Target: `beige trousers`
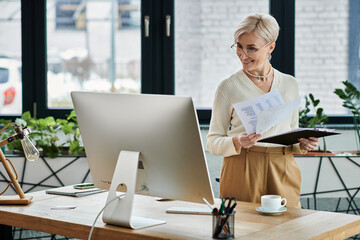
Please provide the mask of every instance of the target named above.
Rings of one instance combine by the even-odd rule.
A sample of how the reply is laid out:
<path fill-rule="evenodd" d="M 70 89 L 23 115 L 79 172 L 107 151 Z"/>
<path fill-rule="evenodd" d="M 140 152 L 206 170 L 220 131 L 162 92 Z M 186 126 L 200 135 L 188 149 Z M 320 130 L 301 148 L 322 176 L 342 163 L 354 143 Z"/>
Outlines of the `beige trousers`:
<path fill-rule="evenodd" d="M 287 207 L 292 207 L 301 208 L 300 199 L 301 173 L 297 163 L 293 156 L 291 147 L 264 147 L 254 146 L 248 149 L 242 149 L 240 155 L 225 157 L 223 162 L 220 179 L 220 197 L 235 196 L 238 201 L 243 201 L 260 203 L 262 195 L 274 194 L 287 198 Z"/>

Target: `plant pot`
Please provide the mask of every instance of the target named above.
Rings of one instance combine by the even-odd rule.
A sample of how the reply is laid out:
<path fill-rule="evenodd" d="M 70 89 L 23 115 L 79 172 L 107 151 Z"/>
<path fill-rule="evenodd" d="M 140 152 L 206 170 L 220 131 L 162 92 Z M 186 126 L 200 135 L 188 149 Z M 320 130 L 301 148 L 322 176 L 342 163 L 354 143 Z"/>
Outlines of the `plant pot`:
<path fill-rule="evenodd" d="M 56 158 L 65 156 L 65 157 L 69 156 L 73 156 L 86 157 L 85 151 L 84 150 L 78 154 L 76 155 L 71 155 L 67 152 L 69 152 L 69 148 L 67 147 L 62 147 L 58 149 L 60 151 L 58 152 L 51 152 L 43 151 L 45 150 L 40 151 L 40 156 L 50 158 Z"/>
<path fill-rule="evenodd" d="M 346 156 L 359 156 L 360 154 L 360 152 L 357 150 L 346 150 L 342 151 L 338 151 L 334 152 L 337 154 L 335 155 Z"/>
<path fill-rule="evenodd" d="M 89 165 L 86 157 L 82 156 L 72 156 L 66 155 L 56 158 L 40 157 L 36 162 L 28 162 L 23 155 L 17 155 L 6 153 L 6 155 L 12 162 L 16 170 L 19 177 L 18 180 L 22 188 L 25 193 L 63 186 L 71 185 L 84 182 L 93 182 L 89 173 Z M 0 176 L 0 189 L 4 189 L 8 183 L 8 177 Z M 5 195 L 14 195 L 16 193 L 14 188 L 9 188 Z M 0 163 L 0 172 L 3 168 Z"/>

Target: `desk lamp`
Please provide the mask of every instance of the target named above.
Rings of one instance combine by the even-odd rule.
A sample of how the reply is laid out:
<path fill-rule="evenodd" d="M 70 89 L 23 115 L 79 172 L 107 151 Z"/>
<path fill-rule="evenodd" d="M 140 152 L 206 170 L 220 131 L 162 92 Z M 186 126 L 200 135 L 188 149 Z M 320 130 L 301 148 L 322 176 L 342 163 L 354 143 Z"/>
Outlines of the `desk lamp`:
<path fill-rule="evenodd" d="M 0 160 L 4 167 L 7 173 L 10 178 L 10 182 L 4 191 L 0 193 L 2 195 L 9 187 L 12 182 L 18 195 L 11 196 L 0 196 L 0 204 L 21 204 L 25 205 L 30 203 L 33 197 L 31 196 L 25 196 L 25 195 L 17 180 L 18 176 L 16 171 L 13 165 L 9 159 L 5 157 L 5 155 L 0 148 Z M 24 150 L 24 154 L 27 160 L 32 161 L 36 161 L 39 156 L 39 152 L 27 136 L 31 131 L 29 128 L 23 128 L 19 125 L 15 123 L 10 123 L 0 130 L 0 134 L 6 129 L 10 126 L 14 125 L 13 126 L 16 133 L 12 136 L 4 140 L 0 141 L 0 147 L 4 146 L 9 143 L 20 139 L 22 146 Z M 10 169 L 10 164 L 13 170 Z"/>

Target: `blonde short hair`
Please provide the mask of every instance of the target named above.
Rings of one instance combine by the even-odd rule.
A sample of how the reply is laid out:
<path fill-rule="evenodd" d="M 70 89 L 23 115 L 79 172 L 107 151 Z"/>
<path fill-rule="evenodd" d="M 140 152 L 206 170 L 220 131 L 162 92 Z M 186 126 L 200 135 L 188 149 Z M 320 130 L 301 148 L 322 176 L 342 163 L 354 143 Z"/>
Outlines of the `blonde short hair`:
<path fill-rule="evenodd" d="M 264 39 L 267 43 L 276 41 L 279 33 L 280 28 L 275 18 L 272 16 L 268 14 L 260 13 L 249 15 L 243 19 L 234 34 L 234 42 L 236 42 L 239 36 L 240 36 L 245 33 L 250 33 L 254 32 L 255 33 Z"/>

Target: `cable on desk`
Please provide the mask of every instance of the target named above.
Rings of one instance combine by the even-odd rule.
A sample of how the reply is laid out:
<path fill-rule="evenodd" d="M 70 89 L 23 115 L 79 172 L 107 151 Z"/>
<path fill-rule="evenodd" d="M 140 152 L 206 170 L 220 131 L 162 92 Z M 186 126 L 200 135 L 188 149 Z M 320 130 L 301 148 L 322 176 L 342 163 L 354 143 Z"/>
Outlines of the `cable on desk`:
<path fill-rule="evenodd" d="M 115 197 L 108 202 L 101 210 L 96 217 L 93 223 L 91 230 L 89 234 L 88 240 L 91 240 L 91 237 L 96 223 L 98 218 L 107 206 L 111 203 L 117 199 L 121 198 L 127 194 L 125 193 L 123 194 L 121 194 Z"/>
<path fill-rule="evenodd" d="M 119 199 L 126 195 L 126 193 L 122 194 L 121 194 L 115 197 L 108 202 L 101 210 L 98 214 L 96 218 L 95 219 L 90 232 L 89 235 L 88 240 L 91 240 L 92 233 L 95 226 L 95 224 L 97 220 L 100 215 L 108 205 L 114 201 L 114 200 Z M 143 187 L 134 193 L 136 193 L 136 194 L 141 192 L 143 191 L 147 191 L 149 190 L 147 186 L 145 185 L 140 186 Z"/>

